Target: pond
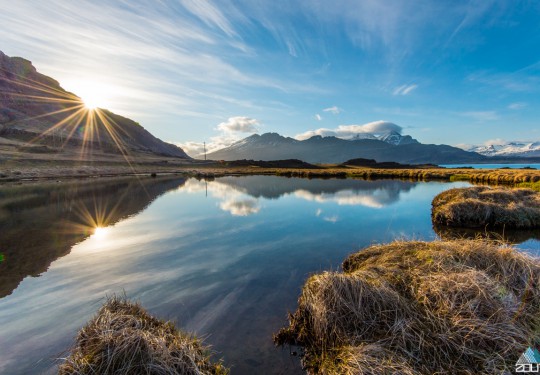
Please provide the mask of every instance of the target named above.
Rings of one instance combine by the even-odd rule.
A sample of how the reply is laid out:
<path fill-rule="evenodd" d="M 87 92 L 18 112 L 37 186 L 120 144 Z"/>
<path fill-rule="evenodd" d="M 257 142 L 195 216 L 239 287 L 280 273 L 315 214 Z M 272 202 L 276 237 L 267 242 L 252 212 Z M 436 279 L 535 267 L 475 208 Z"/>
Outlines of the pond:
<path fill-rule="evenodd" d="M 430 219 L 431 200 L 438 193 L 452 187 L 469 186 L 466 182 L 448 183 L 387 180 L 371 181 L 348 179 L 305 179 L 268 176 L 222 177 L 208 181 L 174 176 L 156 178 L 131 178 L 88 180 L 77 182 L 0 186 L 0 373 L 13 374 L 55 373 L 57 359 L 65 355 L 77 332 L 97 310 L 108 294 L 125 292 L 128 297 L 139 301 L 152 314 L 173 321 L 181 328 L 202 335 L 235 374 L 301 374 L 297 358 L 290 356 L 288 349 L 274 348 L 271 335 L 286 324 L 287 312 L 295 309 L 301 286 L 310 273 L 338 269 L 347 254 L 374 243 L 382 243 L 398 239 L 433 239 L 437 236 Z M 518 236 L 522 248 L 537 254 L 540 250 L 539 231 Z"/>

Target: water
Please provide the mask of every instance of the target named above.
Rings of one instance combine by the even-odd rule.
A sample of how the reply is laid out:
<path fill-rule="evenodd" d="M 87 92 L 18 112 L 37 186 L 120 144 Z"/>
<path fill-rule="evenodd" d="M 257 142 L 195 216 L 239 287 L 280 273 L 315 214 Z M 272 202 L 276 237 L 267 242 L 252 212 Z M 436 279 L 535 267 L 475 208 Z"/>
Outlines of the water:
<path fill-rule="evenodd" d="M 458 168 L 471 167 L 474 169 L 496 169 L 503 168 L 520 169 L 527 168 L 540 169 L 540 164 L 536 163 L 526 163 L 524 164 L 447 164 L 441 165 L 441 167 L 450 168 Z"/>
<path fill-rule="evenodd" d="M 301 374 L 297 359 L 284 350 L 274 348 L 271 339 L 273 333 L 286 324 L 286 313 L 295 309 L 301 286 L 309 274 L 338 268 L 346 255 L 370 244 L 390 241 L 396 238 L 431 239 L 436 237 L 430 218 L 430 203 L 435 194 L 451 187 L 469 186 L 463 183 L 300 179 L 269 176 L 222 177 L 211 181 L 171 177 L 152 179 L 123 179 L 87 181 L 77 183 L 11 186 L 0 187 L 0 252 L 5 256 L 0 265 L 0 373 L 13 374 L 55 373 L 55 362 L 70 345 L 79 328 L 96 312 L 106 294 L 126 292 L 129 297 L 139 300 L 153 314 L 174 321 L 181 328 L 204 336 L 235 374 Z M 523 247 L 540 254 L 539 231 L 522 236 Z"/>

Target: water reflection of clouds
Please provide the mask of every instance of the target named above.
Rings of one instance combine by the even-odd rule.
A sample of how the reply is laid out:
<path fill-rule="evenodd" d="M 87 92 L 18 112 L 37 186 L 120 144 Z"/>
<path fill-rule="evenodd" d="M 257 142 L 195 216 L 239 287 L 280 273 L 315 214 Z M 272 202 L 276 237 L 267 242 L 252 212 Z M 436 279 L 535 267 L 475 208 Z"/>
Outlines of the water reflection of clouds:
<path fill-rule="evenodd" d="M 227 185 L 218 181 L 212 181 L 208 182 L 203 180 L 189 179 L 182 189 L 190 193 L 196 193 L 204 191 L 210 193 L 212 197 L 220 200 L 219 206 L 221 210 L 228 212 L 234 216 L 248 216 L 258 213 L 260 209 L 259 199 L 252 197 L 240 188 Z"/>
<path fill-rule="evenodd" d="M 221 202 L 219 206 L 222 210 L 230 212 L 233 216 L 247 216 L 258 213 L 260 211 L 260 207 L 258 203 L 258 200 L 254 199 L 249 199 L 239 200 L 229 199 Z"/>
<path fill-rule="evenodd" d="M 293 194 L 299 198 L 320 203 L 336 203 L 339 205 L 359 205 L 374 208 L 381 208 L 396 201 L 400 197 L 390 190 L 382 189 L 367 191 L 360 191 L 350 189 L 352 190 L 344 190 L 333 193 L 325 193 L 317 194 L 304 190 L 298 190 Z"/>

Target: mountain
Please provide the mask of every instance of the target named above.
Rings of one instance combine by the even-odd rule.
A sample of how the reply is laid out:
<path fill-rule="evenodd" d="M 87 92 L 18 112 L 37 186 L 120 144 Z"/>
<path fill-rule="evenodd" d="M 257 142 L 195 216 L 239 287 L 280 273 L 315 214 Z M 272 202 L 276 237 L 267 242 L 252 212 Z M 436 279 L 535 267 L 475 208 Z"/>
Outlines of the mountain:
<path fill-rule="evenodd" d="M 498 145 L 479 146 L 475 146 L 471 147 L 468 151 L 476 152 L 483 155 L 493 157 L 540 157 L 540 141 L 535 142 L 508 142 L 504 144 Z"/>
<path fill-rule="evenodd" d="M 393 131 L 390 132 L 382 135 L 378 137 L 378 139 L 384 142 L 394 145 L 416 144 L 420 143 L 415 139 L 408 135 L 403 136 L 397 132 Z"/>
<path fill-rule="evenodd" d="M 86 150 L 97 150 L 107 153 L 129 153 L 133 152 L 162 155 L 190 159 L 182 149 L 176 146 L 162 141 L 151 134 L 135 121 L 104 109 L 89 110 L 85 108 L 81 99 L 74 94 L 64 90 L 57 81 L 38 72 L 31 62 L 19 57 L 9 57 L 0 51 L 0 137 L 18 141 L 36 143 L 46 148 L 59 149 L 84 146 Z"/>
<path fill-rule="evenodd" d="M 347 160 L 359 158 L 374 159 L 378 162 L 385 162 L 389 161 L 412 164 L 431 163 L 441 164 L 450 163 L 469 163 L 486 161 L 488 157 L 472 152 L 468 152 L 458 148 L 445 145 L 422 144 L 408 136 L 402 136 L 397 133 L 393 134 L 387 134 L 386 141 L 379 139 L 356 139 L 346 140 L 334 137 L 325 137 L 317 136 L 301 141 L 288 137 L 284 137 L 276 133 L 266 133 L 261 135 L 255 134 L 239 141 L 230 146 L 207 155 L 208 159 L 221 160 L 253 159 L 259 160 L 299 159 L 309 163 L 341 163 Z"/>

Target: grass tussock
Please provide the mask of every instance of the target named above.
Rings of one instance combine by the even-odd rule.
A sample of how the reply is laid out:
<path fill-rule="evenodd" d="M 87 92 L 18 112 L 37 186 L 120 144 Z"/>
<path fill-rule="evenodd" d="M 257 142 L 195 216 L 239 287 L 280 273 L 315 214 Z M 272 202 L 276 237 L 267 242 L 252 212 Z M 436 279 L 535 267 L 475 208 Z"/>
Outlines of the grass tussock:
<path fill-rule="evenodd" d="M 96 316 L 79 331 L 76 342 L 69 355 L 59 368 L 59 374 L 113 374 L 117 375 L 138 374 L 150 374 L 154 375 L 169 374 L 227 374 L 228 370 L 220 363 L 211 363 L 210 358 L 211 351 L 196 338 L 180 331 L 172 323 L 157 319 L 150 315 L 137 303 L 133 303 L 122 297 L 113 296 L 101 307 Z"/>
<path fill-rule="evenodd" d="M 488 374 L 512 371 L 519 356 L 529 345 L 540 342 L 540 262 L 503 245 L 479 240 L 460 240 L 462 241 L 402 242 L 372 246 L 348 257 L 343 264 L 343 273 L 327 272 L 311 276 L 303 287 L 296 312 L 289 317 L 289 326 L 280 330 L 273 340 L 279 345 L 290 344 L 304 347 L 303 365 L 310 374 Z"/>
<path fill-rule="evenodd" d="M 437 195 L 432 202 L 432 219 L 435 224 L 457 227 L 483 227 L 528 228 L 540 228 L 540 194 L 530 189 L 515 189 L 480 187 L 472 187 L 470 188 L 460 188 L 447 190 Z"/>

